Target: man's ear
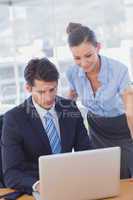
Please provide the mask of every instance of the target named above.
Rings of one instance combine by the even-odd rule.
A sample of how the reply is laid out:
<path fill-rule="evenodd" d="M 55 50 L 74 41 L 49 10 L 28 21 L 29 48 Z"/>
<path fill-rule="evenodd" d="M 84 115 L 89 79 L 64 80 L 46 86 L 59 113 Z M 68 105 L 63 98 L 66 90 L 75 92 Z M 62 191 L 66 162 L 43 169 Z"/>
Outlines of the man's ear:
<path fill-rule="evenodd" d="M 32 91 L 32 86 L 27 83 L 25 85 L 26 92 L 27 90 L 30 94 Z"/>

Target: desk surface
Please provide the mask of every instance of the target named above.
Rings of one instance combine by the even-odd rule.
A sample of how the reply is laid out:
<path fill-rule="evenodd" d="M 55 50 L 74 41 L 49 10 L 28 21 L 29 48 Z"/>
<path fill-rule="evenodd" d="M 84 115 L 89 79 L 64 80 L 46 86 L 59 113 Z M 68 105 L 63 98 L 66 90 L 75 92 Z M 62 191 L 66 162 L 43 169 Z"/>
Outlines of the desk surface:
<path fill-rule="evenodd" d="M 107 200 L 133 200 L 133 178 L 132 181 L 129 179 L 127 180 L 122 180 L 121 183 L 121 188 L 120 195 L 117 197 L 111 198 L 107 198 Z M 17 199 L 20 200 L 34 200 L 34 198 L 32 196 L 24 195 L 21 197 Z M 0 189 L 0 195 L 4 194 L 11 191 L 10 189 Z"/>
<path fill-rule="evenodd" d="M 133 178 L 132 180 L 130 179 L 126 179 L 128 180 L 123 180 L 121 181 L 120 190 L 120 195 L 117 197 L 111 198 L 106 199 L 108 200 L 133 200 Z"/>
<path fill-rule="evenodd" d="M 27 195 L 23 195 L 23 196 L 17 199 L 18 200 L 36 200 L 31 196 Z M 13 191 L 13 190 L 5 188 L 4 189 L 0 188 L 0 195 L 6 194 L 7 193 Z M 3 199 L 2 198 L 2 200 L 3 200 Z"/>

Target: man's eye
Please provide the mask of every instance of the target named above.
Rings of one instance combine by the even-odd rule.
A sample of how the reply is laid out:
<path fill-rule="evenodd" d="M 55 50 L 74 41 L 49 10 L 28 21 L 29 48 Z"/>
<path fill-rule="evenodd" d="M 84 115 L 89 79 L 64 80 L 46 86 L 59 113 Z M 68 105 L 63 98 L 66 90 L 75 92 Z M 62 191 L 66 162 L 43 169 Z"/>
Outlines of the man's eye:
<path fill-rule="evenodd" d="M 87 58 L 91 57 L 92 55 L 93 54 L 89 55 L 86 55 Z"/>
<path fill-rule="evenodd" d="M 57 89 L 53 88 L 49 91 L 52 92 L 56 90 Z"/>

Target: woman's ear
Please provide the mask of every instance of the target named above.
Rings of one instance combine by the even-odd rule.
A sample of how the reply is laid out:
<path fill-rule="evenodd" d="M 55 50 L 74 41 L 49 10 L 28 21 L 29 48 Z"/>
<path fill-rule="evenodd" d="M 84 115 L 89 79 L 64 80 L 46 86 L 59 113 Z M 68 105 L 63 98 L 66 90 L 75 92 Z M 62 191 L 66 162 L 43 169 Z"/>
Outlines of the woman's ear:
<path fill-rule="evenodd" d="M 32 91 L 32 86 L 27 83 L 25 85 L 26 92 L 27 90 L 30 94 Z"/>
<path fill-rule="evenodd" d="M 96 45 L 97 51 L 98 54 L 101 48 L 101 43 L 97 42 L 97 47 Z"/>

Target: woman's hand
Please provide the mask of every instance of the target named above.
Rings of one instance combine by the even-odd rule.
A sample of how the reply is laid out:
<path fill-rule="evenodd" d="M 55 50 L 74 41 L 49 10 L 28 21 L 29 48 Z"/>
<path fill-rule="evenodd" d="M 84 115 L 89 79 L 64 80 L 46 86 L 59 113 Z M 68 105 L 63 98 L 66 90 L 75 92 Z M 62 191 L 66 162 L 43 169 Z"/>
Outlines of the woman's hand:
<path fill-rule="evenodd" d="M 67 97 L 72 100 L 75 100 L 76 101 L 78 96 L 76 92 L 74 91 L 76 90 L 70 90 L 68 93 Z"/>

